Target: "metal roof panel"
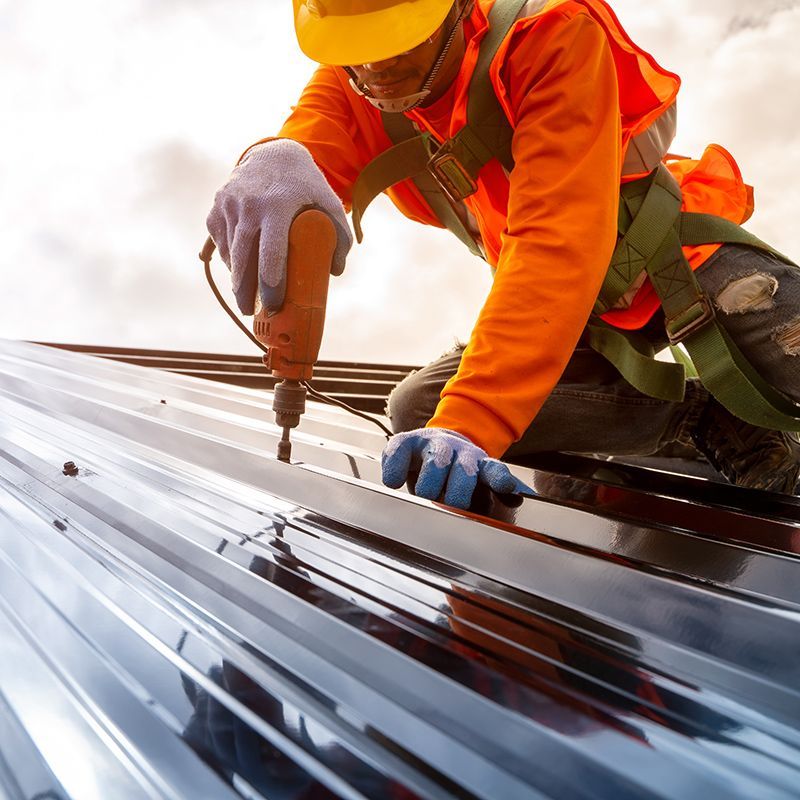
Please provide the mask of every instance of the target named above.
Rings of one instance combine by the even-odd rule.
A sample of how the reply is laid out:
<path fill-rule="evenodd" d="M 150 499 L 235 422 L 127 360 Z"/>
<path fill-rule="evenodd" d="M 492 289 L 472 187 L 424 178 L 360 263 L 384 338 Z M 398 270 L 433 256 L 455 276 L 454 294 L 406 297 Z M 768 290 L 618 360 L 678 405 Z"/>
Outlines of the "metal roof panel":
<path fill-rule="evenodd" d="M 798 797 L 800 538 L 796 500 L 578 459 L 552 459 L 537 469 L 514 467 L 543 497 L 512 511 L 496 506 L 489 516 L 457 511 L 381 487 L 378 460 L 383 438 L 365 422 L 312 402 L 294 439 L 295 464 L 277 463 L 269 393 L 25 343 L 1 342 L 0 347 L 0 640 L 5 658 L 0 659 L 0 786 L 13 798 L 49 791 L 59 797 L 493 798 Z"/>

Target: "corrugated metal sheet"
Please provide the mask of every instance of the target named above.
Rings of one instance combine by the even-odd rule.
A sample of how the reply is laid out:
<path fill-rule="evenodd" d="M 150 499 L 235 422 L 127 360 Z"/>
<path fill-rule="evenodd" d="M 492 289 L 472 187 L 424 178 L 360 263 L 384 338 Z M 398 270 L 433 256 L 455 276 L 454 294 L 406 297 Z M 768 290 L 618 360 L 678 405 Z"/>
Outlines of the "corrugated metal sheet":
<path fill-rule="evenodd" d="M 27 344 L 2 342 L 0 354 L 0 788 L 11 798 L 492 798 L 784 798 L 800 796 L 800 614 L 800 530 L 797 501 L 578 459 L 552 459 L 536 471 L 518 469 L 544 496 L 493 518 L 458 512 L 380 487 L 377 456 L 384 440 L 368 424 L 314 403 L 294 438 L 295 465 L 280 464 L 273 455 L 278 436 L 265 393 Z"/>
<path fill-rule="evenodd" d="M 250 388 L 272 390 L 277 381 L 264 367 L 261 357 L 256 356 L 177 351 L 159 351 L 119 347 L 42 343 L 52 347 L 93 355 L 125 363 L 140 365 Z M 317 389 L 361 410 L 383 414 L 386 398 L 391 388 L 416 367 L 358 362 L 338 362 L 319 360 L 314 367 L 314 384 Z"/>

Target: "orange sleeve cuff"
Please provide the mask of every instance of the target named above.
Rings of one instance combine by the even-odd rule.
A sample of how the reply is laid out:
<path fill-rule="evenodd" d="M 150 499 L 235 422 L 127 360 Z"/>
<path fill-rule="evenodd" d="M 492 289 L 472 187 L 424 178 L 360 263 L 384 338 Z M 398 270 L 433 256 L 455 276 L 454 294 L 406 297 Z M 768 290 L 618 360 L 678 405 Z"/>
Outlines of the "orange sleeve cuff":
<path fill-rule="evenodd" d="M 439 404 L 434 415 L 425 426 L 431 428 L 445 428 L 461 434 L 486 451 L 490 457 L 500 458 L 516 439 L 513 431 L 493 412 L 481 404 L 465 396 L 456 394 L 448 394 Z"/>

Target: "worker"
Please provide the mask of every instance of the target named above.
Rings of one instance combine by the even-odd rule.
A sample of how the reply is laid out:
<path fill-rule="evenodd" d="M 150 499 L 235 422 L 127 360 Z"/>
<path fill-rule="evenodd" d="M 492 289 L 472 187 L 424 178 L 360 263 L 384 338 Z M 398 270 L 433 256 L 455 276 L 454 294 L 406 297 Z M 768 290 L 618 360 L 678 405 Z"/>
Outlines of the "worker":
<path fill-rule="evenodd" d="M 698 161 L 670 156 L 680 79 L 633 43 L 606 2 L 596 0 L 294 0 L 295 28 L 301 50 L 320 64 L 279 133 L 248 147 L 215 199 L 207 227 L 229 268 L 240 311 L 251 315 L 257 290 L 266 308 L 279 308 L 284 297 L 287 231 L 297 212 L 311 206 L 327 211 L 339 232 L 332 273 L 341 274 L 353 240 L 345 213 L 351 210 L 358 234 L 365 205 L 383 189 L 402 213 L 417 222 L 449 228 L 493 269 L 493 283 L 467 344 L 408 377 L 390 395 L 387 412 L 395 433 L 383 453 L 383 482 L 396 489 L 410 479 L 416 495 L 466 509 L 478 485 L 508 496 L 527 492 L 502 459 L 545 451 L 635 456 L 655 453 L 675 443 L 694 448 L 735 485 L 793 494 L 800 474 L 800 447 L 796 436 L 800 385 L 800 283 L 797 266 L 738 227 L 753 211 L 752 193 L 729 152 L 711 145 Z M 671 341 L 689 349 L 702 378 L 685 381 L 682 367 L 649 358 Z M 409 264 L 407 269 L 435 269 L 436 264 Z"/>

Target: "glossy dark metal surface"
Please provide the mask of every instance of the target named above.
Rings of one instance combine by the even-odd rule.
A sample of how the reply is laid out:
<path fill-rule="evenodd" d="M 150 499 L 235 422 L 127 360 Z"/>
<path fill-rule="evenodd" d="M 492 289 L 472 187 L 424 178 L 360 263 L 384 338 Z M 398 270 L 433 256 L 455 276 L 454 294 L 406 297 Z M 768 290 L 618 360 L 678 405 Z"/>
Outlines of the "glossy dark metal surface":
<path fill-rule="evenodd" d="M 365 422 L 313 403 L 294 439 L 294 465 L 278 463 L 269 394 L 28 344 L 0 342 L 0 792 L 12 798 L 470 798 L 800 798 L 800 514 L 794 501 L 624 466 L 558 456 L 517 472 L 543 495 L 513 510 L 493 505 L 488 516 L 451 510 L 378 485 L 381 435 Z"/>

